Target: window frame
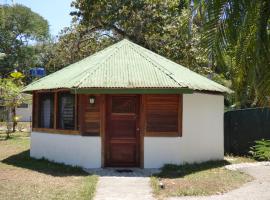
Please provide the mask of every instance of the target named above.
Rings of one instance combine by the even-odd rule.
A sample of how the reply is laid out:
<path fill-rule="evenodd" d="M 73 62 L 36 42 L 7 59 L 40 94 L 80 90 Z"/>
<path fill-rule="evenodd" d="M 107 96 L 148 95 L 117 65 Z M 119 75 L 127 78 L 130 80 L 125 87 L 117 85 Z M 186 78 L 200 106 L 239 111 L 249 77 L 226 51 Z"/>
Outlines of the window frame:
<path fill-rule="evenodd" d="M 80 134 L 78 127 L 78 103 L 77 105 L 78 99 L 78 95 L 74 93 L 74 129 L 66 129 L 58 128 L 59 119 L 58 118 L 59 112 L 58 114 L 59 100 L 59 93 L 70 93 L 70 91 L 68 90 L 61 90 L 51 91 L 46 90 L 42 91 L 37 91 L 33 92 L 33 105 L 32 114 L 33 118 L 32 127 L 32 131 L 41 132 L 51 133 L 68 134 L 73 134 L 77 135 Z M 40 121 L 39 117 L 40 105 L 40 96 L 45 93 L 48 93 L 53 94 L 54 99 L 53 104 L 54 107 L 53 112 L 53 128 L 45 128 L 39 127 Z"/>
<path fill-rule="evenodd" d="M 37 119 L 38 123 L 37 121 L 37 126 L 40 128 L 50 129 L 54 127 L 54 123 L 55 117 L 54 113 L 55 107 L 54 103 L 55 99 L 55 98 L 54 94 L 48 93 L 41 93 L 43 94 L 39 95 L 39 101 L 37 107 L 38 105 L 38 110 L 39 110 Z M 42 120 L 41 121 L 42 115 L 41 117 L 42 113 L 41 110 L 42 110 L 41 106 L 42 106 L 41 102 L 42 102 L 48 98 L 50 100 L 52 108 L 51 110 L 51 106 L 50 108 L 50 112 L 52 111 L 52 113 L 50 113 L 50 122 L 51 127 L 43 127 L 41 126 Z M 52 120 L 51 118 L 52 116 Z"/>
<path fill-rule="evenodd" d="M 56 113 L 57 111 L 56 116 L 57 117 L 56 124 L 56 129 L 61 130 L 76 130 L 76 117 L 75 119 L 76 115 L 75 113 L 76 111 L 76 95 L 74 94 L 69 93 L 71 92 L 58 92 L 57 95 L 57 106 L 56 104 L 57 108 Z M 74 99 L 73 112 L 73 124 L 74 128 L 72 129 L 65 129 L 60 127 L 60 102 L 61 96 L 69 95 L 70 94 L 72 95 Z"/>

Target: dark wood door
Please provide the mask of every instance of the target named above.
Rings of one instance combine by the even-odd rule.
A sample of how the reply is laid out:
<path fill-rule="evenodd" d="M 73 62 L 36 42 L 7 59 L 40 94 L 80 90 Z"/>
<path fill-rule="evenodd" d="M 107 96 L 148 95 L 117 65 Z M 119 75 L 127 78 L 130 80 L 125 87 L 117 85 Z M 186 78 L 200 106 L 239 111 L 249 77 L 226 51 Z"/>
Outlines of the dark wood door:
<path fill-rule="evenodd" d="M 140 133 L 139 128 L 139 95 L 108 95 L 107 102 L 106 132 L 105 141 L 105 166 L 112 167 L 134 167 L 139 166 L 139 150 L 140 146 L 139 143 L 140 139 L 139 137 Z"/>

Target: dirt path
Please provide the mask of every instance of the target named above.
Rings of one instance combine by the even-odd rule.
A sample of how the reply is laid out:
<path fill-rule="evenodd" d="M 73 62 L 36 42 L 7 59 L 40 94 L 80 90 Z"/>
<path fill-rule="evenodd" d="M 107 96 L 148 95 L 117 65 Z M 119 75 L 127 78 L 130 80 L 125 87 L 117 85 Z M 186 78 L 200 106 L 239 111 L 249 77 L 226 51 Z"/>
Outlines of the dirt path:
<path fill-rule="evenodd" d="M 170 200 L 270 200 L 270 166 L 256 166 L 252 167 L 247 167 L 240 170 L 242 171 L 249 174 L 255 178 L 255 180 L 246 184 L 240 188 L 234 190 L 229 192 L 222 195 L 217 195 L 201 197 L 172 197 L 167 199 Z"/>

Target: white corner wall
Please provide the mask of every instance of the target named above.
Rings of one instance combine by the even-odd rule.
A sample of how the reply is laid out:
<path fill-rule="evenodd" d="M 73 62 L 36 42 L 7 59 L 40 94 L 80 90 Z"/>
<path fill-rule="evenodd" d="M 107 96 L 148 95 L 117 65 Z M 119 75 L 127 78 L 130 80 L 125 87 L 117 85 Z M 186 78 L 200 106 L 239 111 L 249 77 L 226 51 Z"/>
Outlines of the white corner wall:
<path fill-rule="evenodd" d="M 224 103 L 224 98 L 222 95 L 218 95 L 198 93 L 191 94 L 183 94 L 183 128 L 182 137 L 144 137 L 144 168 L 157 168 L 161 167 L 165 164 L 176 164 L 200 162 L 211 160 L 216 160 L 223 159 L 224 153 L 224 142 L 223 125 Z"/>
<path fill-rule="evenodd" d="M 83 167 L 86 168 L 101 168 L 101 141 L 100 137 L 89 137 L 77 135 L 52 134 L 49 133 L 31 132 L 31 145 L 30 156 L 36 158 L 45 158 L 51 161 L 62 163 L 70 165 Z"/>

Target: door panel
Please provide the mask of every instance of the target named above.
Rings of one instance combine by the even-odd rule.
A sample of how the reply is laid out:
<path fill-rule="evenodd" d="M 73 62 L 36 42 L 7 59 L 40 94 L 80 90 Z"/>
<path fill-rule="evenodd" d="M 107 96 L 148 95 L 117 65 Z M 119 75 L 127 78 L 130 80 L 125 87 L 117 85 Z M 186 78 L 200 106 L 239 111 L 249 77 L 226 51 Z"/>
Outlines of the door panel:
<path fill-rule="evenodd" d="M 112 119 L 111 122 L 110 134 L 111 138 L 135 138 L 136 136 L 136 132 L 133 130 L 136 130 L 136 122 L 135 120 L 117 119 Z"/>
<path fill-rule="evenodd" d="M 116 142 L 118 143 L 111 143 L 110 149 L 111 153 L 111 158 L 110 163 L 111 161 L 111 166 L 120 166 L 134 165 L 136 162 L 136 144 L 128 143 L 120 143 Z"/>
<path fill-rule="evenodd" d="M 105 160 L 105 165 L 113 167 L 139 166 L 139 123 L 138 119 L 139 113 L 139 99 L 138 95 L 109 95 L 107 99 L 107 120 L 106 125 Z"/>

